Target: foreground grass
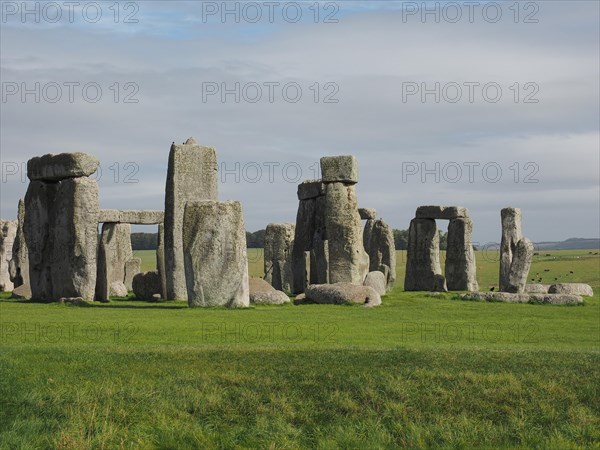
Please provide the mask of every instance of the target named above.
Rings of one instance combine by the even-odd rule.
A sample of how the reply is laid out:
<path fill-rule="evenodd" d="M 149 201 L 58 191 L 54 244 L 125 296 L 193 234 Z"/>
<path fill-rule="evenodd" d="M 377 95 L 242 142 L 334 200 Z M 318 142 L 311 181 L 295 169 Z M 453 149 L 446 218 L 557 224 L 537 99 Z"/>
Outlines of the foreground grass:
<path fill-rule="evenodd" d="M 393 448 L 397 447 L 502 448 L 600 448 L 600 266 L 598 257 L 584 252 L 549 252 L 552 256 L 538 255 L 531 273 L 542 272 L 546 278 L 562 276 L 591 283 L 597 293 L 582 306 L 566 307 L 457 301 L 451 293 L 435 297 L 395 289 L 379 308 L 367 309 L 357 306 L 306 305 L 262 306 L 239 310 L 187 308 L 184 303 L 171 301 L 154 303 L 115 299 L 111 303 L 80 307 L 1 300 L 0 305 L 0 448 Z M 497 265 L 492 258 L 478 258 L 479 283 L 486 287 L 497 279 Z M 249 264 L 256 275 L 263 265 L 261 260 Z"/>

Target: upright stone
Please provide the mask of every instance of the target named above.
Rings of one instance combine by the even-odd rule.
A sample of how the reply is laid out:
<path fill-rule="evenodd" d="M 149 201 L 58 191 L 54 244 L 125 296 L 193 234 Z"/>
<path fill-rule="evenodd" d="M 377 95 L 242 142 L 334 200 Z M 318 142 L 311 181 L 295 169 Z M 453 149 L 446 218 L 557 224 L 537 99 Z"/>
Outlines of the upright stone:
<path fill-rule="evenodd" d="M 9 268 L 9 262 L 12 258 L 12 250 L 16 238 L 18 226 L 18 221 L 9 220 L 11 221 L 0 220 L 0 291 L 13 291 L 14 285 L 11 279 Z"/>
<path fill-rule="evenodd" d="M 98 213 L 99 209 L 98 188 L 96 181 L 89 178 L 82 177 L 66 179 L 60 182 L 56 194 L 56 200 L 53 208 L 56 212 L 52 231 L 54 235 L 54 245 L 51 271 L 53 299 L 58 299 L 64 297 L 81 297 L 85 300 L 93 300 L 95 289 L 97 270 L 96 256 L 98 239 Z"/>
<path fill-rule="evenodd" d="M 326 183 L 326 226 L 328 239 L 329 261 L 329 283 L 347 282 L 362 285 L 369 270 L 369 257 L 364 248 L 362 224 L 358 210 L 355 186 L 338 182 Z"/>
<path fill-rule="evenodd" d="M 133 257 L 125 262 L 125 275 L 124 284 L 127 290 L 129 291 L 133 290 L 133 280 L 136 275 L 141 272 L 141 259 L 137 257 Z"/>
<path fill-rule="evenodd" d="M 528 238 L 521 238 L 517 244 L 513 256 L 508 281 L 508 286 L 506 286 L 506 292 L 517 293 L 524 293 L 534 251 L 533 243 Z"/>
<path fill-rule="evenodd" d="M 29 286 L 29 260 L 27 246 L 23 229 L 25 213 L 25 204 L 23 199 L 20 199 L 18 205 L 18 223 L 16 235 L 12 249 L 12 257 L 9 263 L 9 268 L 10 278 L 16 288 L 23 285 Z"/>
<path fill-rule="evenodd" d="M 448 291 L 478 291 L 478 286 L 476 275 L 476 266 L 475 255 L 472 243 L 472 231 L 473 227 L 471 219 L 467 218 L 457 218 L 450 220 L 448 228 L 446 260 L 445 267 L 445 274 Z"/>
<path fill-rule="evenodd" d="M 111 291 L 111 285 L 116 282 L 121 283 L 129 289 L 125 284 L 126 272 L 126 264 L 132 258 L 133 254 L 131 243 L 131 228 L 130 224 L 122 223 L 104 223 L 102 226 L 100 240 L 98 248 L 96 289 L 96 300 L 103 301 L 107 301 L 111 295 L 117 295 Z"/>
<path fill-rule="evenodd" d="M 291 292 L 293 284 L 291 261 L 295 230 L 295 224 L 276 224 L 272 223 L 267 225 L 265 234 L 264 255 L 264 264 L 265 280 L 271 284 L 277 290 Z"/>
<path fill-rule="evenodd" d="M 305 252 L 310 252 L 312 249 L 312 242 L 315 231 L 316 203 L 316 198 L 307 199 L 300 200 L 297 212 L 294 239 L 294 244 L 292 250 L 292 265 L 293 281 L 292 292 L 295 294 L 303 293 L 310 280 L 307 275 L 310 270 L 310 257 L 307 265 L 305 256 Z"/>
<path fill-rule="evenodd" d="M 406 271 L 404 285 L 405 291 L 446 291 L 445 281 L 441 271 L 439 256 L 439 233 L 434 219 L 419 219 L 415 218 L 410 222 L 408 242 Z"/>
<path fill-rule="evenodd" d="M 52 275 L 51 270 L 53 262 L 54 234 L 54 217 L 56 209 L 54 205 L 59 183 L 48 183 L 41 181 L 30 181 L 25 197 L 25 214 L 23 228 L 28 251 L 29 263 L 29 275 L 31 291 L 31 298 L 38 300 L 52 300 Z"/>
<path fill-rule="evenodd" d="M 157 262 L 157 269 L 161 282 L 161 296 L 163 299 L 167 299 L 167 285 L 166 278 L 165 255 L 165 242 L 164 224 L 158 224 L 158 239 L 156 256 Z"/>
<path fill-rule="evenodd" d="M 329 246 L 326 225 L 326 200 L 325 196 L 320 196 L 315 199 L 315 213 L 314 230 L 310 258 L 310 284 L 325 284 L 329 283 Z"/>
<path fill-rule="evenodd" d="M 165 234 L 165 260 L 167 295 L 169 299 L 186 300 L 187 296 L 182 239 L 182 225 L 185 206 L 187 201 L 212 200 L 217 200 L 217 162 L 215 149 L 198 145 L 194 139 L 190 138 L 182 145 L 172 145 L 170 150 L 166 185 L 164 218 Z"/>
<path fill-rule="evenodd" d="M 368 219 L 364 229 L 363 236 L 364 247 L 369 256 L 370 265 L 369 272 L 380 271 L 386 275 L 386 289 L 391 290 L 395 282 L 396 274 L 396 264 L 395 243 L 392 229 L 382 220 L 378 220 Z"/>
<path fill-rule="evenodd" d="M 509 286 L 509 279 L 513 257 L 517 244 L 522 239 L 521 218 L 521 209 L 509 207 L 501 210 L 502 234 L 500 249 L 500 258 L 499 287 L 500 291 L 505 291 Z"/>
<path fill-rule="evenodd" d="M 190 307 L 201 306 L 213 306 L 244 307 L 249 306 L 249 290 L 248 267 L 245 230 L 241 204 L 237 202 L 200 201 L 186 203 L 183 224 L 183 246 L 188 303 Z"/>

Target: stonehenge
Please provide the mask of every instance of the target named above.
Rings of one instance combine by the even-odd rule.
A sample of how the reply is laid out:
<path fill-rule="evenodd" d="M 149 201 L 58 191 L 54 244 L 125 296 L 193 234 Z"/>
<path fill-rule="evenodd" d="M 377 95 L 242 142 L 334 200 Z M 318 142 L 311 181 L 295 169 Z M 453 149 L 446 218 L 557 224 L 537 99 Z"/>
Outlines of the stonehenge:
<path fill-rule="evenodd" d="M 421 290 L 438 291 L 478 291 L 478 284 L 476 278 L 476 264 L 474 251 L 472 243 L 472 232 L 473 226 L 470 218 L 468 209 L 460 206 L 439 206 L 427 205 L 417 207 L 415 217 L 410 223 L 407 256 L 407 263 L 404 287 L 406 291 L 417 291 Z M 439 254 L 439 234 L 435 219 L 449 220 L 445 269 L 442 276 Z"/>
<path fill-rule="evenodd" d="M 291 292 L 293 284 L 292 263 L 291 265 L 292 250 L 294 242 L 295 224 L 271 224 L 267 225 L 265 233 L 264 256 L 264 264 L 265 280 L 277 290 Z"/>
<path fill-rule="evenodd" d="M 183 218 L 185 206 L 188 201 L 211 200 L 217 200 L 217 161 L 215 148 L 199 146 L 194 138 L 189 138 L 184 144 L 180 145 L 173 144 L 170 149 L 165 192 L 164 227 L 166 286 L 166 294 L 169 299 L 187 300 L 187 294 L 182 235 Z"/>
<path fill-rule="evenodd" d="M 501 291 L 516 293 L 523 293 L 525 288 L 533 254 L 533 244 L 528 240 L 522 236 L 521 221 L 521 210 L 517 208 L 508 207 L 501 210 L 501 215 L 502 235 L 500 247 L 499 290 Z"/>
<path fill-rule="evenodd" d="M 15 286 L 13 280 L 9 266 L 12 259 L 13 246 L 16 241 L 18 226 L 18 221 L 10 221 L 0 220 L 0 292 L 5 291 L 12 291 Z"/>
<path fill-rule="evenodd" d="M 132 289 L 133 274 L 131 273 L 132 265 L 129 264 L 129 273 L 127 273 L 128 263 L 133 257 L 133 253 L 131 243 L 131 226 L 127 223 L 118 223 L 108 222 L 103 223 L 98 247 L 97 258 L 97 275 L 95 296 L 95 300 L 104 301 L 108 301 L 111 295 L 127 296 L 128 288 L 126 282 L 127 276 L 131 281 L 131 287 Z"/>
<path fill-rule="evenodd" d="M 9 263 L 9 269 L 10 281 L 13 282 L 15 288 L 25 285 L 29 288 L 29 260 L 23 227 L 25 211 L 24 199 L 20 199 L 18 203 L 17 226 L 16 234 L 12 248 L 12 257 Z"/>
<path fill-rule="evenodd" d="M 363 233 L 363 241 L 364 247 L 369 257 L 369 272 L 380 271 L 386 276 L 386 291 L 392 290 L 396 277 L 396 254 L 394 236 L 391 227 L 381 219 L 375 220 L 376 214 L 374 209 L 364 210 L 362 211 L 369 211 L 369 214 L 364 213 L 360 216 L 367 219 Z"/>

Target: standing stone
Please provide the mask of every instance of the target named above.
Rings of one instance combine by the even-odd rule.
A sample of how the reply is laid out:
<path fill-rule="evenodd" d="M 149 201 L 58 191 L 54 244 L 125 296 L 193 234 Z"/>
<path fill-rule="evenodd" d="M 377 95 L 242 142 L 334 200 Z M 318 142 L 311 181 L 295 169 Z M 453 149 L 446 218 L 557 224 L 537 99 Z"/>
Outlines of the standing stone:
<path fill-rule="evenodd" d="M 133 290 L 133 280 L 136 275 L 141 272 L 141 259 L 137 257 L 133 257 L 125 262 L 125 273 L 124 284 L 127 290 L 129 291 Z"/>
<path fill-rule="evenodd" d="M 115 283 L 121 283 L 127 289 L 125 284 L 126 264 L 132 257 L 133 253 L 131 243 L 131 228 L 130 224 L 124 223 L 103 223 L 98 250 L 97 265 L 96 296 L 96 300 L 103 301 L 108 301 L 111 295 L 123 294 L 121 288 L 119 292 L 111 293 L 111 286 Z"/>
<path fill-rule="evenodd" d="M 40 181 L 30 181 L 25 198 L 25 214 L 23 228 L 28 251 L 29 263 L 29 276 L 32 298 L 38 300 L 52 300 L 52 276 L 51 269 L 53 261 L 54 235 L 53 229 L 55 210 L 54 203 L 59 184 Z"/>
<path fill-rule="evenodd" d="M 96 181 L 89 178 L 70 178 L 60 182 L 56 194 L 56 200 L 53 206 L 55 213 L 55 219 L 53 224 L 54 244 L 51 270 L 53 299 L 58 299 L 62 297 L 81 297 L 85 300 L 93 300 L 95 288 L 97 271 L 96 257 L 98 237 L 98 213 L 99 209 L 98 188 Z"/>
<path fill-rule="evenodd" d="M 326 225 L 328 241 L 329 259 L 329 283 L 347 282 L 362 285 L 369 270 L 369 257 L 364 248 L 362 224 L 358 210 L 358 205 L 355 187 L 340 182 L 326 183 L 325 207 L 326 211 Z"/>
<path fill-rule="evenodd" d="M 157 263 L 157 269 L 161 282 L 161 296 L 163 299 L 167 299 L 167 285 L 166 278 L 165 255 L 165 243 L 164 224 L 158 224 L 158 239 L 156 255 Z"/>
<path fill-rule="evenodd" d="M 268 224 L 266 228 L 264 250 L 264 264 L 265 280 L 268 282 L 277 290 L 288 292 L 292 292 L 293 280 L 291 261 L 295 230 L 295 224 Z"/>
<path fill-rule="evenodd" d="M 434 219 L 418 219 L 416 218 L 411 220 L 409 230 L 406 271 L 404 285 L 405 291 L 446 291 L 445 281 L 441 271 L 439 256 L 439 233 Z"/>
<path fill-rule="evenodd" d="M 311 249 L 310 268 L 310 284 L 325 284 L 329 283 L 329 251 L 326 224 L 326 200 L 325 196 L 320 196 L 315 199 L 315 214 L 314 229 Z"/>
<path fill-rule="evenodd" d="M 241 204 L 237 202 L 198 201 L 186 203 L 183 224 L 183 246 L 188 303 L 190 307 L 206 306 L 249 307 L 249 290 L 248 265 L 245 230 Z"/>
<path fill-rule="evenodd" d="M 12 257 L 9 263 L 9 269 L 10 279 L 13 283 L 15 288 L 24 285 L 29 286 L 29 260 L 26 242 L 23 228 L 25 212 L 25 207 L 24 200 L 20 198 L 18 205 L 18 223 L 16 235 L 12 249 Z"/>
<path fill-rule="evenodd" d="M 517 244 L 514 252 L 509 274 L 508 283 L 506 287 L 506 292 L 515 293 L 524 293 L 534 251 L 533 243 L 528 238 L 521 238 Z"/>
<path fill-rule="evenodd" d="M 14 285 L 11 279 L 9 268 L 9 262 L 12 258 L 12 250 L 16 238 L 18 226 L 18 221 L 10 221 L 0 220 L 0 291 L 13 291 Z"/>
<path fill-rule="evenodd" d="M 310 269 L 310 257 L 307 264 L 305 256 L 305 252 L 310 252 L 312 248 L 312 242 L 315 232 L 316 198 L 300 200 L 297 212 L 294 239 L 294 244 L 292 250 L 292 263 L 293 281 L 292 292 L 296 294 L 304 292 L 305 288 L 309 284 L 310 278 L 306 276 Z"/>
<path fill-rule="evenodd" d="M 386 275 L 386 288 L 388 291 L 392 289 L 396 278 L 396 260 L 395 243 L 392 229 L 382 220 L 378 220 L 368 219 L 364 229 L 363 236 L 364 247 L 369 256 L 370 265 L 369 272 L 380 271 Z"/>
<path fill-rule="evenodd" d="M 453 291 L 469 291 L 473 292 L 478 290 L 478 285 L 476 277 L 476 266 L 475 255 L 472 243 L 472 231 L 473 227 L 471 219 L 467 218 L 458 218 L 450 220 L 448 228 L 447 241 L 447 247 L 445 269 L 445 274 L 448 290 Z"/>
<path fill-rule="evenodd" d="M 364 286 L 369 286 L 373 288 L 379 295 L 385 295 L 387 290 L 387 283 L 386 276 L 383 272 L 379 271 L 372 271 L 367 274 L 364 282 Z"/>
<path fill-rule="evenodd" d="M 500 249 L 500 260 L 499 287 L 500 291 L 506 291 L 509 286 L 509 279 L 513 257 L 517 244 L 522 239 L 521 218 L 521 209 L 509 207 L 501 210 L 502 234 Z"/>
<path fill-rule="evenodd" d="M 217 162 L 215 149 L 198 145 L 191 137 L 184 145 L 172 145 L 170 150 L 166 185 L 164 218 L 165 236 L 165 260 L 167 295 L 169 299 L 187 300 L 187 295 L 182 238 L 182 225 L 185 206 L 187 201 L 212 200 L 217 200 Z"/>

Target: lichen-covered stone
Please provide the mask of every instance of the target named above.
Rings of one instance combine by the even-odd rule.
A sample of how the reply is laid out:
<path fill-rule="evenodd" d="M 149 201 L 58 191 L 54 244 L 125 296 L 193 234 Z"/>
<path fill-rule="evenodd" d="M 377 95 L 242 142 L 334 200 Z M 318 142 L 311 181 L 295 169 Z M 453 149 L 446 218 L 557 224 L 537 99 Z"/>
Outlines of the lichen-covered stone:
<path fill-rule="evenodd" d="M 78 152 L 72 153 L 48 154 L 38 157 L 33 157 L 27 163 L 27 175 L 30 180 L 51 181 L 59 181 L 70 178 L 83 177 L 87 177 L 95 173 L 100 163 L 98 159 L 94 156 L 86 153 Z"/>

